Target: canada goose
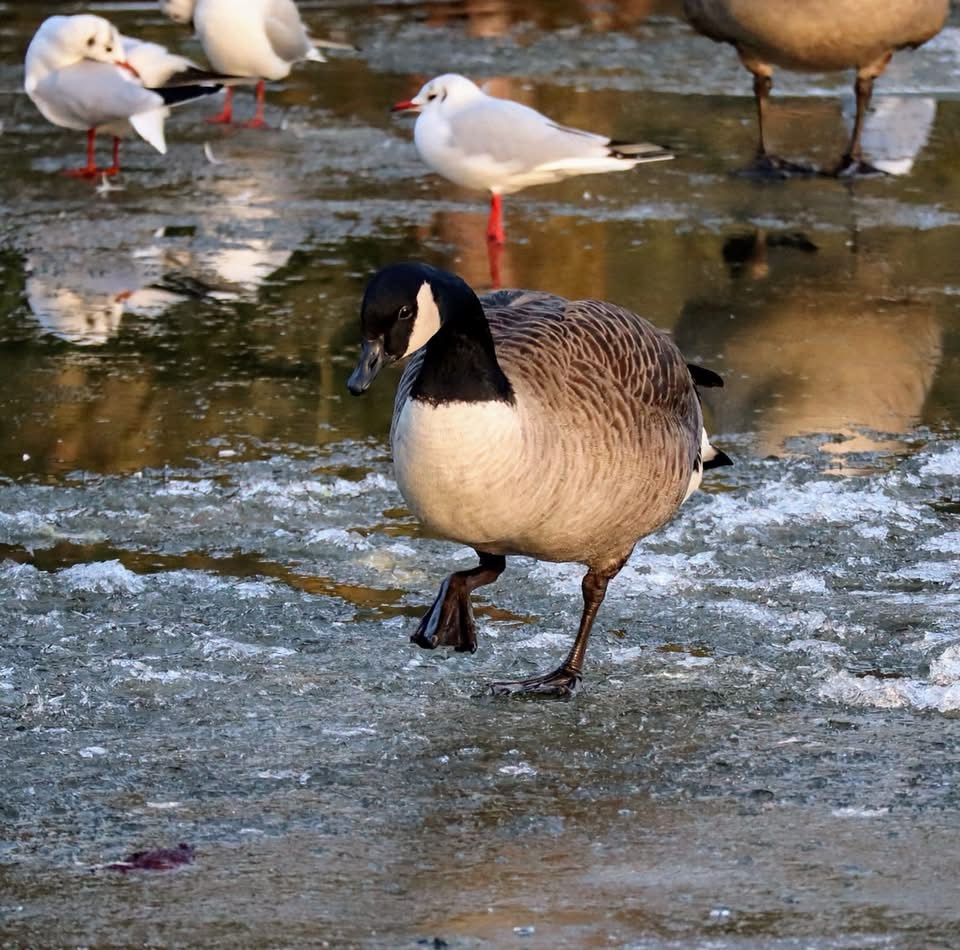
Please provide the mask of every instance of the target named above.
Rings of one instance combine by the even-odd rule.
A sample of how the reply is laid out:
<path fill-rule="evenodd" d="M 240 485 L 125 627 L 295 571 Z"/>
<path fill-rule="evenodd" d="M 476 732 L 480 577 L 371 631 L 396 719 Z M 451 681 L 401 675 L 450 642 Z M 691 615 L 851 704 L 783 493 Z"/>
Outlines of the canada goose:
<path fill-rule="evenodd" d="M 436 535 L 472 546 L 479 554 L 479 566 L 450 575 L 411 639 L 424 648 L 446 645 L 473 653 L 477 636 L 470 603 L 471 590 L 494 581 L 505 568 L 505 555 L 524 555 L 548 561 L 584 563 L 588 569 L 582 584 L 584 608 L 573 648 L 558 669 L 540 677 L 491 685 L 495 693 L 527 692 L 566 695 L 577 689 L 591 627 L 610 580 L 620 571 L 638 540 L 666 523 L 701 480 L 703 469 L 731 461 L 707 442 L 696 385 L 719 386 L 723 382 L 712 372 L 687 365 L 671 337 L 631 311 L 597 300 L 570 301 L 551 294 L 519 290 L 499 291 L 480 300 L 460 277 L 421 263 L 403 262 L 382 268 L 368 283 L 361 306 L 362 350 L 347 386 L 354 395 L 364 392 L 384 365 L 412 355 L 398 386 L 390 434 L 398 486 L 412 511 Z"/>
<path fill-rule="evenodd" d="M 206 56 L 215 69 L 237 76 L 257 78 L 255 117 L 246 124 L 251 127 L 264 127 L 265 80 L 279 80 L 288 76 L 294 64 L 301 61 L 326 62 L 318 47 L 355 50 L 351 45 L 313 39 L 309 36 L 294 0 L 158 0 L 161 11 L 175 22 L 193 25 Z M 223 112 L 208 121 L 227 124 L 232 121 L 232 88 L 228 88 Z"/>
<path fill-rule="evenodd" d="M 772 82 L 773 65 L 797 71 L 830 71 L 855 68 L 856 115 L 849 143 L 833 175 L 872 174 L 878 171 L 863 159 L 860 140 L 863 123 L 870 101 L 874 80 L 883 73 L 895 50 L 920 46 L 940 31 L 948 14 L 948 0 L 762 0 L 684 0 L 684 12 L 694 28 L 710 39 L 733 44 L 744 66 L 753 74 L 759 136 L 755 161 L 744 173 L 784 177 L 794 174 L 811 173 L 812 169 L 768 154 L 764 138 L 764 118 Z"/>
<path fill-rule="evenodd" d="M 165 153 L 164 121 L 168 114 L 167 106 L 219 92 L 223 78 L 196 68 L 188 59 L 170 54 L 161 46 L 121 36 L 110 22 L 96 15 L 52 16 L 42 22 L 28 48 L 25 60 L 24 90 L 47 120 L 58 126 L 88 132 L 87 166 L 67 173 L 85 177 L 119 173 L 119 137 L 135 132 L 160 152 Z M 95 160 L 95 137 L 98 130 L 114 135 L 112 166 L 98 169 Z"/>
<path fill-rule="evenodd" d="M 641 163 L 671 159 L 674 155 L 660 146 L 644 143 L 615 142 L 608 137 L 560 125 L 534 109 L 513 101 L 489 96 L 468 78 L 457 74 L 444 74 L 427 82 L 414 98 L 394 104 L 392 111 L 419 112 L 414 131 L 415 144 L 420 157 L 431 169 L 463 187 L 490 191 L 492 199 L 486 240 L 502 245 L 504 238 L 501 195 L 516 193 L 527 186 L 559 181 L 569 176 L 627 170 Z"/>

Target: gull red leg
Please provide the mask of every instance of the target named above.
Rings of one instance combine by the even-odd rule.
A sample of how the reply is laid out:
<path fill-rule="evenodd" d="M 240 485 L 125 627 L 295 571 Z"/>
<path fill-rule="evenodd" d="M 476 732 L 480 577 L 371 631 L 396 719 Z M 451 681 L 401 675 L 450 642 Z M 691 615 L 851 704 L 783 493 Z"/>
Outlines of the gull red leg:
<path fill-rule="evenodd" d="M 214 124 L 230 124 L 232 121 L 232 113 L 233 87 L 227 87 L 225 97 L 223 110 L 218 114 L 207 119 L 208 122 Z"/>
<path fill-rule="evenodd" d="M 487 229 L 487 238 L 488 242 L 502 245 L 504 242 L 504 232 L 502 218 L 502 200 L 500 194 L 493 194 L 491 197 L 490 214 Z"/>
<path fill-rule="evenodd" d="M 265 81 L 261 79 L 258 83 L 256 89 L 256 110 L 254 118 L 246 123 L 247 127 L 254 128 L 264 128 L 266 124 L 264 118 Z"/>
<path fill-rule="evenodd" d="M 489 271 L 490 269 L 491 289 L 496 290 L 501 289 L 501 274 L 500 263 L 504 248 L 502 242 L 498 242 L 493 240 L 488 240 L 487 244 Z"/>
<path fill-rule="evenodd" d="M 95 144 L 96 128 L 90 128 L 87 133 L 87 165 L 82 168 L 66 170 L 64 174 L 75 177 L 94 177 L 98 172 L 95 162 Z"/>
<path fill-rule="evenodd" d="M 102 174 L 110 176 L 118 174 L 120 170 L 119 161 L 120 138 L 115 136 L 114 135 L 112 150 L 112 165 L 108 168 L 100 170 Z"/>

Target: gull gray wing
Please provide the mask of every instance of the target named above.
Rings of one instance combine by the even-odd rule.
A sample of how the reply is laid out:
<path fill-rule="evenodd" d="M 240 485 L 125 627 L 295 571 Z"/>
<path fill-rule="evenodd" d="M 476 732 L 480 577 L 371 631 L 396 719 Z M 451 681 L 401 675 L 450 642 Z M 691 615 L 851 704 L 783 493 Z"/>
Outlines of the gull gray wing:
<path fill-rule="evenodd" d="M 271 0 L 267 8 L 265 18 L 265 32 L 275 54 L 283 60 L 290 63 L 306 58 L 313 49 L 313 45 L 301 20 L 299 12 L 293 0 Z"/>
<path fill-rule="evenodd" d="M 468 153 L 489 155 L 497 161 L 514 165 L 518 170 L 532 168 L 548 160 L 555 161 L 570 158 L 605 155 L 609 139 L 589 132 L 561 126 L 527 106 L 508 100 L 487 98 L 456 113 L 450 119 L 451 132 L 461 150 Z"/>
<path fill-rule="evenodd" d="M 135 115 L 160 108 L 164 105 L 163 98 L 136 82 L 126 79 L 120 69 L 114 65 L 89 61 L 84 61 L 50 73 L 39 82 L 33 94 L 44 115 L 56 124 L 81 130 L 126 120 Z"/>

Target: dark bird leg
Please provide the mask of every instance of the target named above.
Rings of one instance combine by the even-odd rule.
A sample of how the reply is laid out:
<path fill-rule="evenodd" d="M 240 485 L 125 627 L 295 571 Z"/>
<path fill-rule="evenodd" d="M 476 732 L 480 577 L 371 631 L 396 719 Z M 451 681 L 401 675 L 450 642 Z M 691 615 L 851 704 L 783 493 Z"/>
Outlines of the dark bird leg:
<path fill-rule="evenodd" d="M 477 587 L 493 583 L 506 568 L 505 557 L 478 552 L 480 560 L 479 566 L 470 570 L 453 573 L 445 579 L 433 604 L 411 637 L 411 641 L 424 648 L 430 649 L 440 646 L 452 646 L 459 652 L 475 652 L 477 647 L 476 630 L 470 599 L 471 592 Z"/>
<path fill-rule="evenodd" d="M 863 126 L 872 96 L 874 80 L 884 69 L 892 54 L 887 54 L 881 61 L 858 71 L 855 81 L 856 111 L 854 124 L 849 145 L 833 174 L 839 177 L 849 177 L 879 175 L 886 174 L 879 169 L 864 160 L 862 155 L 861 140 Z"/>
<path fill-rule="evenodd" d="M 234 90 L 232 86 L 228 86 L 226 90 L 223 109 L 220 113 L 207 119 L 207 122 L 214 124 L 230 124 L 232 121 L 232 107 Z"/>
<path fill-rule="evenodd" d="M 492 683 L 490 687 L 493 695 L 508 695 L 518 693 L 528 693 L 564 697 L 572 695 L 578 688 L 582 679 L 582 666 L 590 633 L 598 610 L 604 598 L 609 581 L 620 571 L 627 559 L 625 559 L 604 571 L 588 570 L 582 582 L 584 607 L 577 636 L 567 658 L 555 671 L 540 676 L 518 681 L 501 681 Z"/>
<path fill-rule="evenodd" d="M 817 173 L 813 167 L 792 162 L 769 153 L 765 144 L 764 124 L 768 109 L 769 97 L 773 82 L 768 68 L 761 71 L 757 66 L 745 63 L 753 75 L 753 87 L 757 113 L 758 135 L 758 143 L 755 157 L 752 163 L 738 172 L 741 176 L 762 179 L 781 179 L 794 176 L 811 175 Z"/>

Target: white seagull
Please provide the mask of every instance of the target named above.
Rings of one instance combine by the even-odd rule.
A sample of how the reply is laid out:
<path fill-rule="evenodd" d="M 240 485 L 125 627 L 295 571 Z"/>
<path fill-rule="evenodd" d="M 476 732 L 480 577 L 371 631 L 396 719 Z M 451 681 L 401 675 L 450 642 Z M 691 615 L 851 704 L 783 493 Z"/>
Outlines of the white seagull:
<path fill-rule="evenodd" d="M 135 132 L 160 152 L 165 153 L 164 121 L 168 113 L 167 106 L 220 91 L 220 77 L 205 72 L 185 58 L 169 54 L 163 47 L 122 36 L 110 22 L 96 15 L 53 16 L 43 21 L 26 50 L 24 89 L 45 118 L 57 126 L 88 131 L 88 165 L 66 173 L 86 177 L 116 174 L 119 170 L 119 138 Z M 108 169 L 95 166 L 95 137 L 98 130 L 113 135 L 113 163 Z"/>
<path fill-rule="evenodd" d="M 246 124 L 251 127 L 263 127 L 265 80 L 279 80 L 288 76 L 294 64 L 301 61 L 326 62 L 317 46 L 338 49 L 354 49 L 352 45 L 311 39 L 293 0 L 164 0 L 158 0 L 161 11 L 177 23 L 192 24 L 210 65 L 217 71 L 257 79 L 257 104 L 255 118 Z M 228 88 L 223 112 L 208 121 L 226 123 L 232 122 L 232 89 Z"/>
<path fill-rule="evenodd" d="M 641 163 L 671 159 L 673 153 L 655 144 L 619 142 L 598 134 L 561 125 L 531 108 L 510 100 L 491 97 L 470 80 L 460 74 L 445 74 L 428 81 L 413 99 L 396 103 L 391 110 L 419 112 L 414 131 L 415 146 L 422 160 L 435 172 L 464 187 L 489 191 L 492 195 L 487 240 L 500 245 L 504 239 L 501 197 L 532 185 L 554 182 L 570 176 L 627 170 Z"/>

